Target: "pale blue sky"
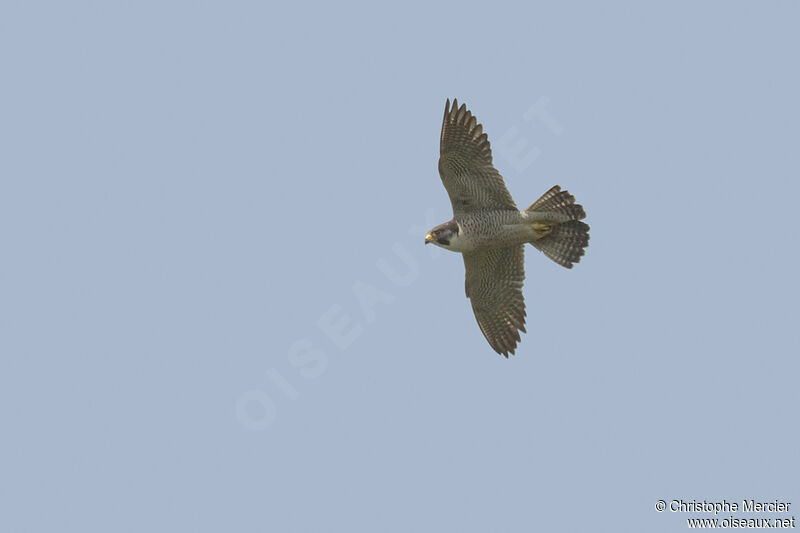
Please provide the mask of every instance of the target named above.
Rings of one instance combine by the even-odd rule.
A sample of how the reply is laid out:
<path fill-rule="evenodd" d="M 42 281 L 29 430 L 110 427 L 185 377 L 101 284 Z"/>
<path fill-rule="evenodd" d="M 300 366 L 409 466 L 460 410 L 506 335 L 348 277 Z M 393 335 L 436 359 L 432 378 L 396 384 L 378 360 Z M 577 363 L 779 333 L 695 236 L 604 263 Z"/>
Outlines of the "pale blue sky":
<path fill-rule="evenodd" d="M 654 511 L 657 499 L 793 501 L 792 512 L 767 517 L 800 515 L 798 436 L 798 232 L 800 96 L 798 5 L 750 2 L 427 4 L 212 2 L 6 2 L 0 3 L 0 246 L 0 531 L 482 532 L 681 531 L 692 514 Z M 437 175 L 438 135 L 446 97 L 466 101 L 490 135 L 498 168 L 519 205 L 527 205 L 555 183 L 569 189 L 586 208 L 592 239 L 584 261 L 568 272 L 529 247 L 527 257 L 528 330 L 515 357 L 505 361 L 485 343 L 464 296 L 462 258 L 423 245 L 425 230 L 451 217 L 449 201 Z"/>

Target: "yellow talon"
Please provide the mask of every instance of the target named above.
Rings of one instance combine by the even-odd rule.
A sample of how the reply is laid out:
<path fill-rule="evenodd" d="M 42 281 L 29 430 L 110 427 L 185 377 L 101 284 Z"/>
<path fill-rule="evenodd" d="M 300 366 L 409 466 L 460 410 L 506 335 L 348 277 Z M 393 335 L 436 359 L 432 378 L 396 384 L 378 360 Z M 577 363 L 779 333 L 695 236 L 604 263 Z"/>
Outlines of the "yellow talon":
<path fill-rule="evenodd" d="M 548 224 L 544 223 L 536 222 L 532 222 L 532 226 L 534 230 L 540 233 L 548 233 L 552 230 L 552 226 Z"/>

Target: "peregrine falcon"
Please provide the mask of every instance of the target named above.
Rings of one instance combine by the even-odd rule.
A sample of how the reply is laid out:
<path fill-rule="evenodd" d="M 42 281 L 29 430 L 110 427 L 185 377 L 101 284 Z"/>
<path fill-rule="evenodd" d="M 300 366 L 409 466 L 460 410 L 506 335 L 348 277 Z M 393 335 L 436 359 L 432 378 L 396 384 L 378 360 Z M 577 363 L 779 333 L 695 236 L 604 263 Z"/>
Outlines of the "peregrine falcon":
<path fill-rule="evenodd" d="M 518 210 L 499 173 L 493 166 L 490 145 L 486 133 L 469 110 L 454 99 L 452 107 L 448 98 L 445 107 L 440 142 L 439 174 L 453 206 L 453 219 L 430 230 L 424 241 L 462 254 L 466 272 L 465 288 L 480 329 L 493 349 L 507 358 L 509 353 L 513 354 L 520 339 L 519 331 L 525 332 L 525 307 L 522 289 L 525 277 L 524 268 L 525 243 L 529 243 L 566 269 L 579 261 L 589 240 L 589 226 L 581 221 L 586 216 L 583 208 L 568 191 L 555 185 L 525 210 Z"/>

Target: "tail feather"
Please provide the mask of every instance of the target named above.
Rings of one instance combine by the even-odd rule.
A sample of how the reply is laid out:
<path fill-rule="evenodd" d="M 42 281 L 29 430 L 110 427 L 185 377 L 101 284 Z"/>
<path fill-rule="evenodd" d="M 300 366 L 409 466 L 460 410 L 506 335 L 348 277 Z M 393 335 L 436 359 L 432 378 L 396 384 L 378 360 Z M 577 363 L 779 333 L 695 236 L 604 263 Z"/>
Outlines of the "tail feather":
<path fill-rule="evenodd" d="M 561 189 L 559 185 L 555 185 L 550 189 L 546 192 L 538 199 L 525 210 L 528 211 L 534 211 L 540 208 L 550 204 L 553 199 L 560 195 Z"/>
<path fill-rule="evenodd" d="M 589 226 L 580 220 L 587 216 L 582 206 L 575 203 L 575 198 L 567 191 L 561 191 L 560 187 L 556 185 L 549 190 L 526 210 L 538 222 L 552 223 L 550 232 L 545 236 L 530 243 L 554 261 L 567 268 L 572 268 L 573 264 L 579 262 L 584 253 L 589 241 Z"/>
<path fill-rule="evenodd" d="M 575 197 L 567 191 L 562 191 L 560 186 L 556 185 L 549 190 L 539 199 L 526 209 L 526 213 L 534 213 L 539 216 L 536 218 L 547 220 L 549 215 L 550 221 L 555 222 L 564 222 L 570 220 L 582 220 L 586 215 L 581 205 L 575 203 Z"/>
<path fill-rule="evenodd" d="M 589 236 L 589 226 L 582 221 L 575 220 L 556 225 L 548 235 L 541 239 L 531 242 L 534 246 L 555 262 L 567 268 L 572 268 L 573 264 L 579 262 L 581 257 L 585 254 L 584 248 L 588 246 Z"/>

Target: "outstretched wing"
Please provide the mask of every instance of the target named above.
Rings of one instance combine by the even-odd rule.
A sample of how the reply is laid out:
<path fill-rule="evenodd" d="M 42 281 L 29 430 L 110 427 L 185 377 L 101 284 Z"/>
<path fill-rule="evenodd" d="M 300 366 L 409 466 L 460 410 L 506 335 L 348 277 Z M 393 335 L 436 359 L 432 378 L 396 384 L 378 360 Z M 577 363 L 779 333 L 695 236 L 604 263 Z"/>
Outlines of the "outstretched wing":
<path fill-rule="evenodd" d="M 525 321 L 526 313 L 522 289 L 525 277 L 524 268 L 524 245 L 516 245 L 511 247 L 486 249 L 463 254 L 466 272 L 466 294 L 471 301 L 474 313 L 481 330 L 489 343 L 495 351 L 508 357 L 508 353 L 514 354 L 516 346 L 520 339 L 519 331 L 525 332 Z"/>
<path fill-rule="evenodd" d="M 483 133 L 482 127 L 463 103 L 460 107 L 454 98 L 452 109 L 448 98 L 445 108 L 440 141 L 440 156 L 438 166 L 441 179 L 449 195 L 455 216 L 478 211 L 508 209 L 517 210 L 516 206 L 503 181 L 502 177 L 492 165 L 492 156 L 487 134 Z"/>

